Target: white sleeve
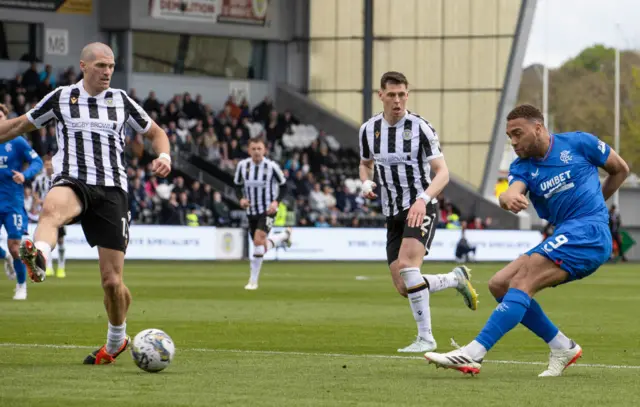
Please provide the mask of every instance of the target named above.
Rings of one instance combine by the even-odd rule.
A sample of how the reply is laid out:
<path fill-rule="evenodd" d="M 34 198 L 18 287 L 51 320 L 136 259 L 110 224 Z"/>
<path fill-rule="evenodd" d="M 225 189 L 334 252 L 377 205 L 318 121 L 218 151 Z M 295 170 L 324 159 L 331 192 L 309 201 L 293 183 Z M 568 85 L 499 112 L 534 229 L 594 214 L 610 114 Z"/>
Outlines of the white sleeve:
<path fill-rule="evenodd" d="M 59 111 L 59 105 L 60 93 L 62 92 L 62 88 L 58 88 L 48 94 L 34 107 L 26 113 L 28 119 L 35 127 L 39 129 L 45 126 L 47 122 L 48 122 L 56 117 L 56 111 Z"/>
<path fill-rule="evenodd" d="M 121 93 L 125 107 L 125 111 L 129 114 L 127 122 L 136 132 L 144 134 L 149 130 L 152 124 L 152 121 L 148 115 L 142 107 L 141 107 L 124 92 Z"/>
<path fill-rule="evenodd" d="M 443 157 L 437 133 L 433 127 L 425 120 L 420 120 L 420 145 L 423 150 L 424 151 L 428 161 L 430 161 L 436 158 Z"/>
<path fill-rule="evenodd" d="M 272 162 L 273 172 L 278 184 L 282 185 L 286 183 L 286 180 L 282 171 L 278 164 L 276 162 Z"/>
<path fill-rule="evenodd" d="M 366 160 L 370 160 L 373 158 L 371 154 L 370 148 L 367 136 L 367 130 L 366 130 L 368 122 L 366 122 L 360 127 L 359 136 L 360 158 Z"/>

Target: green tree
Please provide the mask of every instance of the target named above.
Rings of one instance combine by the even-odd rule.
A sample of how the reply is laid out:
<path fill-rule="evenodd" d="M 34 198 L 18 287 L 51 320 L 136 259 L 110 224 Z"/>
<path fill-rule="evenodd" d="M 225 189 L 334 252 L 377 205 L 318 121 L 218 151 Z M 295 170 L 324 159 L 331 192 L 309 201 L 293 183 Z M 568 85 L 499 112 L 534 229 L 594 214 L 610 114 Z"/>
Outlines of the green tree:
<path fill-rule="evenodd" d="M 545 119 L 550 123 L 554 132 L 583 131 L 594 134 L 613 146 L 614 130 L 615 82 L 614 73 L 614 58 L 615 50 L 598 45 L 586 49 L 556 69 L 549 70 L 549 117 Z M 630 51 L 626 51 L 621 54 L 621 69 L 620 92 L 621 98 L 620 153 L 635 172 L 640 170 L 640 54 Z M 542 108 L 542 65 L 532 65 L 524 70 L 517 103 L 530 103 Z"/>

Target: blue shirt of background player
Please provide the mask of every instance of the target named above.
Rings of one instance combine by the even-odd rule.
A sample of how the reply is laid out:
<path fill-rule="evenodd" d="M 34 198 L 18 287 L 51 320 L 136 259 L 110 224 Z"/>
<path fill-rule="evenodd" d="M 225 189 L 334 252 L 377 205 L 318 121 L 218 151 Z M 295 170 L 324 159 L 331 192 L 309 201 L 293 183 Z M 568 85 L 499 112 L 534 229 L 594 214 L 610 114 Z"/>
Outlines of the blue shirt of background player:
<path fill-rule="evenodd" d="M 519 180 L 526 185 L 530 199 L 539 216 L 557 227 L 567 220 L 578 219 L 608 223 L 608 212 L 602 192 L 597 168 L 604 165 L 611 151 L 609 146 L 592 134 L 581 132 L 551 134 L 550 145 L 546 155 L 541 159 L 532 158 L 522 159 L 518 158 L 510 165 L 509 184 Z"/>
<path fill-rule="evenodd" d="M 43 166 L 42 160 L 23 137 L 18 137 L 8 142 L 0 144 L 0 214 L 17 213 L 21 214 L 24 213 L 24 185 L 16 183 L 13 179 L 14 174 L 13 171 L 22 172 L 26 181 L 33 179 L 41 170 Z M 23 167 L 24 163 L 28 163 L 29 167 L 23 172 Z M 24 223 L 27 221 L 25 216 Z"/>

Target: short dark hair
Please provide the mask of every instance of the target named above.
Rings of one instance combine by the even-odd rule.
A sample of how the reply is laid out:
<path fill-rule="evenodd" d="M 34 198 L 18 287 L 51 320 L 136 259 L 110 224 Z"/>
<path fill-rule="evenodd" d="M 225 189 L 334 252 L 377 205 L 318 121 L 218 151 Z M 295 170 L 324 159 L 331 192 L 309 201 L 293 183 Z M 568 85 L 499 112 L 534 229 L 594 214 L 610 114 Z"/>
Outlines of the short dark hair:
<path fill-rule="evenodd" d="M 261 136 L 255 136 L 257 137 L 250 138 L 248 144 L 257 143 L 262 143 L 266 148 L 266 143 L 265 139 Z"/>
<path fill-rule="evenodd" d="M 386 89 L 387 82 L 392 84 L 397 85 L 403 84 L 408 87 L 408 81 L 405 75 L 402 73 L 394 71 L 389 71 L 382 75 L 380 82 L 381 89 Z"/>
<path fill-rule="evenodd" d="M 2 111 L 3 112 L 5 116 L 7 116 L 9 115 L 9 111 L 7 107 L 3 104 L 0 104 L 0 111 Z"/>
<path fill-rule="evenodd" d="M 507 115 L 507 121 L 509 121 L 517 119 L 522 118 L 533 121 L 538 121 L 544 124 L 544 117 L 542 113 L 539 109 L 532 105 L 527 104 L 523 104 L 516 107 Z"/>

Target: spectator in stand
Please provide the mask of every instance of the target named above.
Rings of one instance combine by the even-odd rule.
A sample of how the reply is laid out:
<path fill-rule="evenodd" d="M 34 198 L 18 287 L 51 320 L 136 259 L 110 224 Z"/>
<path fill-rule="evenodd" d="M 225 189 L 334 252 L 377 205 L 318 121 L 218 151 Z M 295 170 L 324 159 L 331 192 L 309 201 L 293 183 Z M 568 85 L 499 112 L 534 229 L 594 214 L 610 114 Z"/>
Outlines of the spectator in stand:
<path fill-rule="evenodd" d="M 484 227 L 482 220 L 480 217 L 475 217 L 472 222 L 468 225 L 468 229 L 482 230 Z"/>
<path fill-rule="evenodd" d="M 175 192 L 171 192 L 169 200 L 164 202 L 162 207 L 160 223 L 166 225 L 181 225 L 181 219 L 180 214 L 179 205 L 177 201 L 177 195 Z"/>
<path fill-rule="evenodd" d="M 156 95 L 154 91 L 150 91 L 147 99 L 143 102 L 143 107 L 146 112 L 150 114 L 150 113 L 155 111 L 158 115 L 162 115 L 161 109 L 161 105 L 157 99 L 156 100 Z"/>
<path fill-rule="evenodd" d="M 267 96 L 261 103 L 256 106 L 252 113 L 254 121 L 261 123 L 266 126 L 269 120 L 270 113 L 274 108 L 273 102 L 271 98 Z"/>
<path fill-rule="evenodd" d="M 144 185 L 146 195 L 151 198 L 153 198 L 156 196 L 156 192 L 158 185 L 158 181 L 157 176 L 153 175 L 147 179 Z"/>
<path fill-rule="evenodd" d="M 188 201 L 189 205 L 195 206 L 199 208 L 201 206 L 199 203 L 202 199 L 203 194 L 204 192 L 202 189 L 200 182 L 196 180 L 192 184 L 190 193 L 188 197 Z"/>
<path fill-rule="evenodd" d="M 280 141 L 284 134 L 284 130 L 282 125 L 279 119 L 277 111 L 275 109 L 270 112 L 269 119 L 265 127 L 266 133 L 266 137 L 268 142 L 274 144 Z"/>
<path fill-rule="evenodd" d="M 246 98 L 243 98 L 243 99 L 239 107 L 240 107 L 241 112 L 240 113 L 240 118 L 242 119 L 246 118 L 250 118 L 252 117 L 250 109 L 249 104 Z"/>
<path fill-rule="evenodd" d="M 290 110 L 286 110 L 283 115 L 283 119 L 282 120 L 285 133 L 293 133 L 292 126 L 295 125 L 299 125 L 300 123 L 298 119 L 294 117 Z"/>
<path fill-rule="evenodd" d="M 134 140 L 129 143 L 128 147 L 129 153 L 132 158 L 137 158 L 139 161 L 144 155 L 144 142 L 142 134 L 139 133 L 135 135 Z"/>
<path fill-rule="evenodd" d="M 222 226 L 228 224 L 230 221 L 230 212 L 228 207 L 222 200 L 222 196 L 220 192 L 216 191 L 213 195 L 212 211 L 214 218 L 216 226 Z"/>
<path fill-rule="evenodd" d="M 178 196 L 178 208 L 181 224 L 184 225 L 186 224 L 186 216 L 190 213 L 189 196 L 186 190 L 183 190 Z"/>
<path fill-rule="evenodd" d="M 133 100 L 138 104 L 140 104 L 140 100 L 137 96 L 137 94 L 135 88 L 131 88 L 128 93 L 129 97 Z"/>
<path fill-rule="evenodd" d="M 283 168 L 284 169 L 288 170 L 293 173 L 295 173 L 301 168 L 300 159 L 300 154 L 299 152 L 295 152 L 286 162 Z"/>
<path fill-rule="evenodd" d="M 324 215 L 319 215 L 317 220 L 315 224 L 315 227 L 330 227 L 329 223 L 327 223 L 326 218 Z"/>
<path fill-rule="evenodd" d="M 622 237 L 620 232 L 621 224 L 621 217 L 616 205 L 611 205 L 609 212 L 609 227 L 613 240 L 616 244 L 619 253 L 622 253 L 621 258 L 623 262 L 627 262 L 628 260 L 626 256 L 622 251 Z M 612 252 L 612 256 L 614 255 Z"/>
<path fill-rule="evenodd" d="M 57 86 L 57 81 L 55 77 L 52 73 L 52 66 L 48 64 L 47 64 L 42 72 L 41 72 L 39 76 L 39 80 L 40 82 L 44 82 L 45 80 L 49 79 L 49 83 L 52 88 L 56 88 Z"/>
<path fill-rule="evenodd" d="M 341 212 L 345 213 L 349 213 L 354 212 L 357 208 L 356 198 L 355 194 L 351 193 L 348 187 L 344 183 L 341 190 L 336 193 L 336 206 Z"/>
<path fill-rule="evenodd" d="M 30 66 L 22 75 L 22 80 L 21 84 L 25 89 L 27 94 L 34 95 L 37 91 L 38 87 L 40 83 L 40 76 L 37 71 L 37 64 L 33 61 Z"/>
<path fill-rule="evenodd" d="M 233 120 L 233 116 L 231 114 L 231 106 L 227 105 L 225 105 L 224 109 L 216 116 L 216 120 L 217 124 L 220 128 L 224 128 L 226 126 L 231 126 Z M 229 133 L 231 133 L 231 129 L 230 128 Z"/>
<path fill-rule="evenodd" d="M 182 111 L 185 115 L 187 119 L 203 120 L 200 107 L 197 102 L 193 101 L 190 94 L 187 91 L 184 95 Z"/>
<path fill-rule="evenodd" d="M 174 179 L 173 183 L 174 187 L 173 186 L 172 192 L 175 192 L 177 196 L 186 190 L 184 182 L 184 178 L 180 176 L 178 176 Z"/>
<path fill-rule="evenodd" d="M 323 197 L 325 202 L 325 206 L 327 210 L 331 210 L 336 207 L 336 199 L 334 194 L 334 190 L 328 185 L 325 185 L 323 189 Z"/>
<path fill-rule="evenodd" d="M 313 188 L 309 195 L 309 204 L 312 210 L 318 212 L 323 212 L 327 210 L 326 201 L 324 195 L 321 189 L 321 185 L 318 183 L 316 183 Z"/>

